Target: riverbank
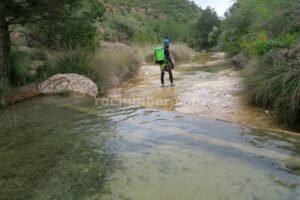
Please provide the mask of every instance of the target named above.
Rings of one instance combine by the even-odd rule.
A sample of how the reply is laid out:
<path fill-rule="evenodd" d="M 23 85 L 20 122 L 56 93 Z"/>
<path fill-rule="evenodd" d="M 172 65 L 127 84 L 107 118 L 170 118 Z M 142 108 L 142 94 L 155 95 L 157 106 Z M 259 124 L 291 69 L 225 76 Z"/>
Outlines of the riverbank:
<path fill-rule="evenodd" d="M 153 51 L 158 45 L 137 45 L 129 46 L 119 43 L 114 43 L 102 42 L 101 48 L 94 52 L 81 49 L 64 49 L 60 51 L 49 51 L 25 48 L 12 51 L 17 55 L 11 57 L 16 60 L 12 61 L 16 80 L 11 85 L 12 92 L 8 87 L 5 91 L 0 89 L 0 96 L 9 103 L 13 103 L 22 100 L 39 95 L 40 94 L 37 88 L 40 83 L 49 78 L 58 74 L 77 74 L 85 76 L 95 82 L 98 87 L 100 96 L 103 96 L 109 88 L 117 87 L 122 82 L 134 77 L 142 63 L 154 63 L 153 57 Z M 189 61 L 193 52 L 186 44 L 173 44 L 174 48 L 172 50 L 172 56 L 176 59 L 173 59 L 177 62 Z M 65 91 L 65 95 L 70 92 Z"/>

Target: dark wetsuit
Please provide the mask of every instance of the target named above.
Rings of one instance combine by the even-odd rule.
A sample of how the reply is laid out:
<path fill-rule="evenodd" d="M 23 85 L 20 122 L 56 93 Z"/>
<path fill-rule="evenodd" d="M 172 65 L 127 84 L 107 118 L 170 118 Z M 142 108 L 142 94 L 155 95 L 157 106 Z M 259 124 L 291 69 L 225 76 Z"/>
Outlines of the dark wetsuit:
<path fill-rule="evenodd" d="M 164 80 L 165 72 L 166 70 L 169 74 L 169 78 L 172 85 L 173 83 L 173 78 L 172 69 L 174 69 L 174 65 L 171 58 L 169 49 L 168 47 L 164 47 L 165 53 L 165 61 L 164 63 L 160 65 L 161 69 L 161 84 L 164 84 Z"/>

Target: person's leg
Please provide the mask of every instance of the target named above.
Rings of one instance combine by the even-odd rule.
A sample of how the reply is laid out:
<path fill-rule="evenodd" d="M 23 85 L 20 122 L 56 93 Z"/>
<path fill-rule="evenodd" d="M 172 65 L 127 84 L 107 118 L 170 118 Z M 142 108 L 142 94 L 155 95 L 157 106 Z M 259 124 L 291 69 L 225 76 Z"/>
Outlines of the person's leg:
<path fill-rule="evenodd" d="M 161 73 L 161 84 L 164 85 L 164 76 L 165 74 L 163 70 Z"/>
<path fill-rule="evenodd" d="M 169 74 L 169 79 L 171 83 L 172 85 L 173 83 L 173 76 L 171 67 L 169 63 L 168 62 L 167 70 Z"/>
<path fill-rule="evenodd" d="M 170 68 L 168 71 L 169 75 L 169 79 L 171 83 L 172 85 L 173 83 L 173 77 L 172 70 Z"/>
<path fill-rule="evenodd" d="M 161 84 L 164 85 L 164 81 L 165 69 L 165 64 L 162 64 L 160 65 L 161 69 Z"/>

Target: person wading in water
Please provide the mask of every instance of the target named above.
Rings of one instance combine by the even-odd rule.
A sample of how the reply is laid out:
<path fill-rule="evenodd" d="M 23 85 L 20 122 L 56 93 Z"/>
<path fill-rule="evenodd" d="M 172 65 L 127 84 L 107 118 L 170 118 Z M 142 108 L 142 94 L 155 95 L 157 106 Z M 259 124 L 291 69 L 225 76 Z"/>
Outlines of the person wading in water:
<path fill-rule="evenodd" d="M 165 87 L 164 80 L 165 72 L 168 72 L 169 74 L 169 78 L 171 85 L 169 86 L 175 86 L 174 83 L 172 71 L 174 69 L 174 65 L 170 55 L 169 46 L 170 46 L 170 42 L 168 39 L 164 39 L 163 43 L 164 45 L 164 47 L 159 47 L 155 49 L 155 60 L 157 64 L 160 64 L 161 72 L 161 87 Z"/>

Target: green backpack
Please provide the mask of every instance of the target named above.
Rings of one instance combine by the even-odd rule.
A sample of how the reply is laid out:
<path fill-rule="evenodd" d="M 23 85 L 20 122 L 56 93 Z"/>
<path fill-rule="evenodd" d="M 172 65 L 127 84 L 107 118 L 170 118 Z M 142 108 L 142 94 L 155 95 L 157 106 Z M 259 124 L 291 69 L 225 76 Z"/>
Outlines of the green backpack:
<path fill-rule="evenodd" d="M 155 57 L 155 61 L 157 64 L 161 64 L 165 62 L 165 52 L 164 47 L 159 47 L 155 49 L 155 54 L 154 52 Z"/>

